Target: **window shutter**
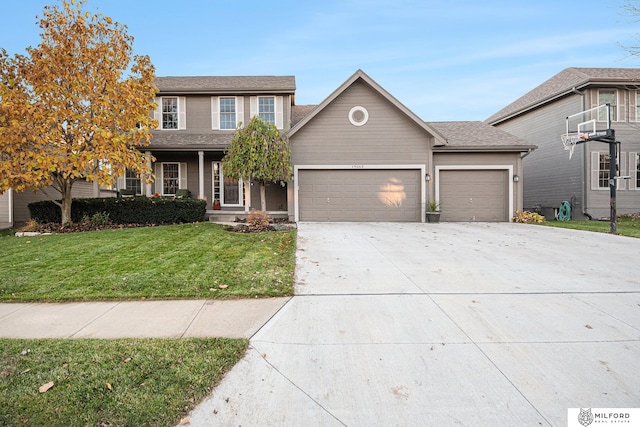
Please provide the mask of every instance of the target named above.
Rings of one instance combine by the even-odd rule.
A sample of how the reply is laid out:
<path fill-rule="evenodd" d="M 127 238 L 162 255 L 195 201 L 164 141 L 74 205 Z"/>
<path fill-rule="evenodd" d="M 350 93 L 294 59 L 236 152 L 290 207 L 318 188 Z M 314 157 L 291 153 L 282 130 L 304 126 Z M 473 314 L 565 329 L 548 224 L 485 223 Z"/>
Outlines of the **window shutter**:
<path fill-rule="evenodd" d="M 251 96 L 250 99 L 250 118 L 252 118 L 258 114 L 258 105 L 257 96 Z"/>
<path fill-rule="evenodd" d="M 639 91 L 635 90 L 630 92 L 629 107 L 629 121 L 632 122 L 637 122 L 637 99 Z"/>
<path fill-rule="evenodd" d="M 599 93 L 598 89 L 595 89 L 591 90 L 591 107 L 592 109 L 597 107 L 599 102 Z M 591 114 L 591 118 L 597 120 L 599 119 L 598 115 L 598 111 L 592 111 Z"/>
<path fill-rule="evenodd" d="M 592 152 L 591 155 L 591 190 L 599 190 L 599 152 Z"/>
<path fill-rule="evenodd" d="M 631 177 L 629 181 L 629 190 L 638 190 L 637 184 L 638 164 L 638 157 L 636 152 L 629 152 L 629 174 Z"/>
<path fill-rule="evenodd" d="M 162 164 L 160 163 L 155 163 L 154 168 L 155 179 L 153 185 L 153 189 L 154 193 L 157 193 L 162 194 Z"/>
<path fill-rule="evenodd" d="M 211 97 L 211 115 L 212 129 L 217 130 L 221 129 L 220 128 L 219 113 L 219 98 L 217 97 Z"/>
<path fill-rule="evenodd" d="M 124 175 L 122 176 L 117 177 L 116 188 L 117 190 L 124 189 L 126 188 L 126 184 L 125 177 Z"/>
<path fill-rule="evenodd" d="M 277 96 L 276 98 L 275 96 L 276 120 L 276 127 L 279 129 L 283 129 L 283 97 L 281 96 Z"/>
<path fill-rule="evenodd" d="M 623 156 L 621 151 L 618 156 L 619 160 L 619 166 L 618 164 L 619 169 L 617 175 L 619 176 L 623 176 L 628 175 L 630 174 L 626 173 L 627 169 L 627 156 Z M 626 190 L 627 188 L 626 181 L 628 180 L 624 179 L 616 179 L 617 183 L 616 188 L 620 190 Z"/>
<path fill-rule="evenodd" d="M 162 100 L 160 97 L 156 97 L 154 101 L 155 102 L 157 106 L 154 111 L 153 114 L 153 118 L 158 121 L 158 126 L 154 129 L 161 129 L 162 127 Z"/>
<path fill-rule="evenodd" d="M 182 130 L 186 129 L 186 97 L 178 97 L 178 130 Z"/>
<path fill-rule="evenodd" d="M 236 125 L 242 127 L 243 127 L 244 121 L 244 97 L 240 96 L 236 97 Z"/>
<path fill-rule="evenodd" d="M 187 189 L 187 163 L 180 163 L 179 166 L 180 177 L 179 180 L 179 189 Z"/>
<path fill-rule="evenodd" d="M 617 104 L 616 108 L 617 110 L 616 121 L 623 121 L 621 122 L 627 121 L 626 116 L 626 95 L 627 91 L 617 90 L 616 93 L 616 98 Z"/>

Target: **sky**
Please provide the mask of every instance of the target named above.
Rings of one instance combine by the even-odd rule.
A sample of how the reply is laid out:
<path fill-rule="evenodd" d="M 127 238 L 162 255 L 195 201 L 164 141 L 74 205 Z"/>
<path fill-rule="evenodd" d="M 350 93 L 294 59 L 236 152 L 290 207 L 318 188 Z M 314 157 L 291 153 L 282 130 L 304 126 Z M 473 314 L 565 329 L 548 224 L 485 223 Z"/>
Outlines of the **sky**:
<path fill-rule="evenodd" d="M 150 56 L 158 76 L 294 75 L 296 79 L 296 105 L 319 104 L 360 68 L 424 121 L 484 120 L 519 97 L 567 67 L 640 67 L 640 57 L 631 56 L 623 47 L 634 45 L 640 32 L 640 22 L 624 11 L 629 1 L 640 6 L 640 0 L 326 0 L 319 1 L 297 0 L 185 0 L 178 2 L 174 0 L 87 0 L 83 9 L 93 12 L 97 11 L 128 27 L 128 35 L 134 36 L 134 53 Z M 13 2 L 0 27 L 0 47 L 12 55 L 39 44 L 41 31 L 36 22 L 45 5 L 61 4 L 61 0 L 24 0 Z"/>

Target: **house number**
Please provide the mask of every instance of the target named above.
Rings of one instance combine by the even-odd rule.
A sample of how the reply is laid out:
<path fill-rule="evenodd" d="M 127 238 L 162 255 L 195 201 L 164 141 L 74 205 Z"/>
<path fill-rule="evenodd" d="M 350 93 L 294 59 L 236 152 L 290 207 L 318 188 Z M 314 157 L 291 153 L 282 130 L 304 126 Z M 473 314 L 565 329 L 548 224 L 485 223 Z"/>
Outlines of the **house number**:
<path fill-rule="evenodd" d="M 362 165 L 352 165 L 352 169 L 362 169 L 365 167 Z"/>

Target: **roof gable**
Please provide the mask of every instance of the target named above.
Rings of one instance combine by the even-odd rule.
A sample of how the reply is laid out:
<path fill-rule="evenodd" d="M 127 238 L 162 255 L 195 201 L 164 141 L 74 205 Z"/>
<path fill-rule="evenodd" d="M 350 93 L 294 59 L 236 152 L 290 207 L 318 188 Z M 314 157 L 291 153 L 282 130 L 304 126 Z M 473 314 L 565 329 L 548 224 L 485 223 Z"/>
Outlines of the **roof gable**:
<path fill-rule="evenodd" d="M 428 124 L 424 122 L 414 113 L 401 103 L 361 70 L 357 70 L 353 75 L 317 106 L 314 108 L 293 126 L 289 132 L 289 136 L 293 135 L 303 127 L 325 108 L 343 93 L 358 80 L 362 80 L 367 85 L 383 97 L 387 101 L 409 118 L 425 131 L 434 137 L 436 141 L 436 145 L 446 145 L 447 141 L 442 135 Z"/>
<path fill-rule="evenodd" d="M 493 125 L 517 115 L 536 108 L 536 107 L 590 85 L 600 84 L 605 85 L 619 85 L 623 84 L 634 85 L 640 84 L 640 68 L 579 68 L 573 67 L 565 69 L 505 107 L 485 120 L 489 124 Z"/>

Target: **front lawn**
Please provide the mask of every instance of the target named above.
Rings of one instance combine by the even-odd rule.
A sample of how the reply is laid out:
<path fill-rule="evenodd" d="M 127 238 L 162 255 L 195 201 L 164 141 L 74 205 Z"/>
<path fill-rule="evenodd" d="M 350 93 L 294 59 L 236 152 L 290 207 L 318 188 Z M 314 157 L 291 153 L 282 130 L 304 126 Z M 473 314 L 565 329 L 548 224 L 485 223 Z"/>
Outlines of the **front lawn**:
<path fill-rule="evenodd" d="M 610 221 L 579 220 L 573 220 L 571 221 L 545 221 L 542 225 L 554 227 L 580 230 L 597 232 L 610 233 Z M 640 219 L 625 216 L 618 218 L 617 224 L 617 235 L 640 238 Z"/>
<path fill-rule="evenodd" d="M 249 341 L 242 339 L 182 339 L 63 340 L 0 340 L 0 426 L 173 426 L 208 395 L 221 378 L 245 353 Z"/>
<path fill-rule="evenodd" d="M 295 261 L 295 230 L 245 234 L 226 231 L 223 225 L 206 223 L 112 230 L 18 238 L 5 232 L 0 235 L 0 301 L 73 301 L 149 299 L 221 299 L 284 296 L 293 295 L 293 276 Z"/>

